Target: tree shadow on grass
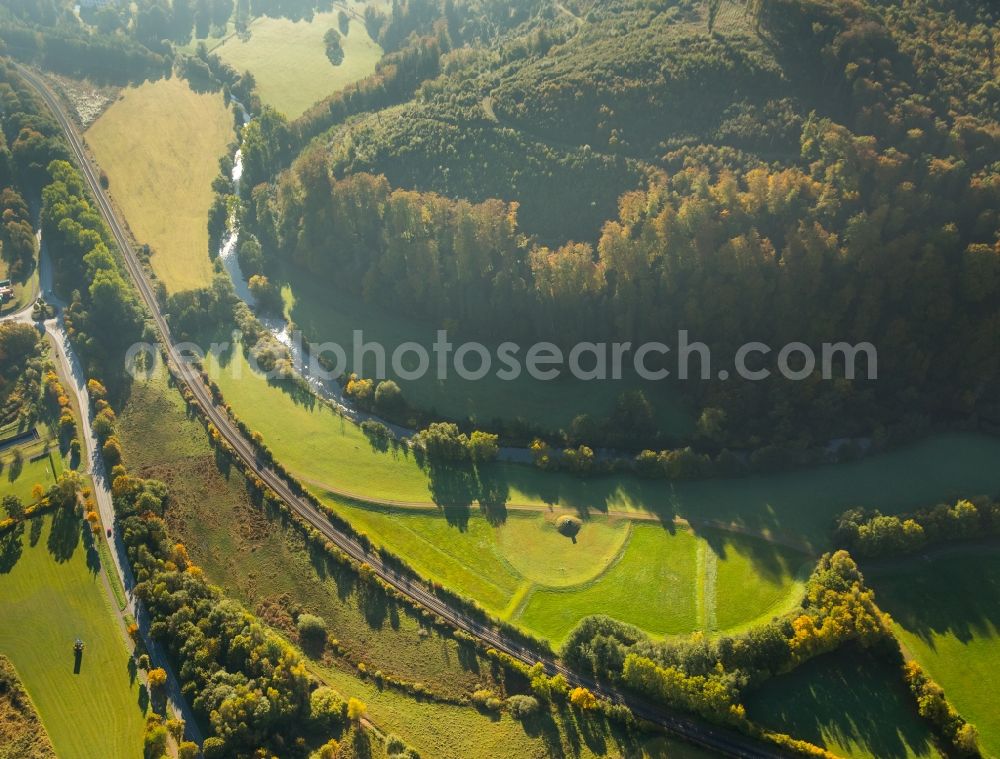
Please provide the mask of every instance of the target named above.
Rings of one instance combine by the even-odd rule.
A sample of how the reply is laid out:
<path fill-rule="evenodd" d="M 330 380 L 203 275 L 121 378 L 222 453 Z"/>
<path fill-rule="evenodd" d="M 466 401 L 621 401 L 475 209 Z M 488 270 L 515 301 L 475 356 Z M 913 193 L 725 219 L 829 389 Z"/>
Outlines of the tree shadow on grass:
<path fill-rule="evenodd" d="M 777 546 L 763 539 L 731 533 L 718 529 L 694 529 L 695 533 L 704 540 L 721 561 L 727 559 L 731 553 L 742 555 L 748 559 L 757 573 L 770 582 L 779 583 L 798 572 L 807 555 L 789 547 Z"/>
<path fill-rule="evenodd" d="M 500 526 L 508 520 L 507 505 L 510 495 L 510 490 L 508 482 L 498 475 L 495 469 L 484 467 L 477 468 L 478 490 L 477 498 L 483 515 L 492 526 Z"/>
<path fill-rule="evenodd" d="M 468 641 L 457 640 L 457 646 L 458 662 L 463 669 L 477 674 L 481 671 L 479 655 L 474 644 Z"/>
<path fill-rule="evenodd" d="M 19 560 L 23 552 L 23 543 L 22 538 L 24 531 L 24 527 L 23 523 L 19 523 L 0 537 L 0 574 L 7 574 L 12 570 Z"/>
<path fill-rule="evenodd" d="M 875 562 L 871 568 L 864 566 L 866 577 L 876 592 L 880 605 L 907 631 L 918 636 L 933 649 L 935 635 L 950 634 L 964 644 L 978 638 L 994 638 L 1000 630 L 1000 542 L 967 547 L 962 553 L 944 554 L 929 561 L 920 556 L 894 561 L 889 566 L 881 567 Z"/>
<path fill-rule="evenodd" d="M 441 508 L 449 524 L 464 532 L 467 528 L 471 512 L 471 506 L 478 493 L 478 481 L 473 467 L 466 465 L 459 465 L 447 463 L 433 463 L 428 466 L 429 479 L 428 484 L 432 501 Z"/>
<path fill-rule="evenodd" d="M 546 746 L 547 751 L 546 755 L 555 759 L 560 759 L 565 756 L 561 735 L 558 724 L 547 709 L 543 707 L 540 711 L 521 720 L 522 728 L 527 735 L 533 738 L 540 738 Z"/>
<path fill-rule="evenodd" d="M 82 530 L 83 541 L 86 553 L 86 565 L 91 574 L 96 575 L 100 572 L 101 566 L 100 556 L 96 544 L 96 539 L 88 523 L 84 523 Z"/>
<path fill-rule="evenodd" d="M 9 468 L 7 472 L 7 478 L 9 482 L 13 483 L 19 478 L 23 470 L 24 464 L 23 456 L 19 456 L 11 460 Z"/>
<path fill-rule="evenodd" d="M 605 719 L 593 712 L 587 714 L 578 719 L 575 711 L 567 706 L 563 706 L 560 711 L 568 731 L 570 725 L 574 725 L 583 741 L 591 752 L 598 756 L 605 756 L 608 752 L 607 736 L 609 727 Z"/>
<path fill-rule="evenodd" d="M 357 729 L 353 731 L 352 747 L 354 756 L 358 759 L 370 759 L 374 756 L 371 738 L 367 730 Z"/>
<path fill-rule="evenodd" d="M 881 759 L 902 759 L 912 753 L 918 755 L 931 754 L 930 733 L 917 714 L 898 668 L 854 647 L 846 647 L 840 651 L 821 656 L 803 665 L 792 673 L 773 679 L 747 699 L 752 719 L 820 746 L 829 746 L 834 742 L 843 747 L 854 745 Z"/>
<path fill-rule="evenodd" d="M 358 605 L 368 625 L 375 629 L 380 629 L 384 626 L 389 615 L 389 600 L 385 593 L 376 584 L 365 582 L 356 585 Z"/>
<path fill-rule="evenodd" d="M 493 527 L 501 525 L 507 521 L 507 504 L 510 492 L 508 483 L 496 470 L 468 465 L 436 462 L 427 464 L 428 486 L 432 501 L 441 508 L 449 524 L 464 532 L 467 528 L 473 502 L 479 502 L 482 514 Z"/>
<path fill-rule="evenodd" d="M 70 508 L 57 508 L 54 513 L 47 542 L 47 548 L 57 562 L 62 563 L 70 560 L 79 544 L 82 530 L 82 525 L 74 510 Z"/>
<path fill-rule="evenodd" d="M 279 389 L 289 397 L 296 405 L 301 406 L 310 411 L 314 410 L 320 401 L 310 388 L 293 377 L 282 378 L 280 377 L 268 377 L 266 381 L 269 386 Z"/>
<path fill-rule="evenodd" d="M 30 547 L 35 547 L 38 543 L 41 537 L 44 519 L 40 514 L 30 520 L 29 543 Z"/>

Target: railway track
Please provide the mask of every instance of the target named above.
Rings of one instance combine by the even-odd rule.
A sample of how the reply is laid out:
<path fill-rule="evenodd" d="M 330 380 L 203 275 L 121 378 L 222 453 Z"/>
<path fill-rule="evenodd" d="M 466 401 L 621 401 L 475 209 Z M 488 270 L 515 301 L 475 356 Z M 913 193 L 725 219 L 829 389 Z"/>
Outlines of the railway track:
<path fill-rule="evenodd" d="M 310 502 L 299 497 L 285 479 L 261 463 L 253 447 L 223 410 L 216 406 L 198 371 L 176 349 L 167 320 L 161 312 L 153 289 L 124 229 L 100 183 L 97 171 L 89 159 L 82 139 L 58 99 L 39 76 L 25 66 L 17 65 L 20 74 L 45 102 L 60 125 L 92 194 L 121 250 L 126 267 L 154 322 L 167 356 L 168 367 L 175 378 L 188 387 L 209 421 L 217 428 L 221 436 L 252 471 L 292 509 L 353 560 L 366 564 L 387 584 L 464 632 L 530 666 L 541 663 L 550 674 L 562 674 L 571 685 L 586 687 L 602 698 L 627 706 L 635 716 L 652 723 L 674 736 L 724 756 L 746 758 L 776 759 L 790 755 L 745 736 L 670 710 L 577 673 L 556 660 L 506 637 L 501 630 L 471 617 L 434 594 L 424 585 L 383 562 L 377 553 L 369 551 L 351 536 L 340 531 Z"/>

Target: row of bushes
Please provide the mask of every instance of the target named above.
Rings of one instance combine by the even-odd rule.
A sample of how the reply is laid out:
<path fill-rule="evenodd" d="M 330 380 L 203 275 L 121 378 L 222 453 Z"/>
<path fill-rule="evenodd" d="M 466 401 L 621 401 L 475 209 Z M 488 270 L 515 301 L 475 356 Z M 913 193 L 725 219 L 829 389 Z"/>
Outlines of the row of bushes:
<path fill-rule="evenodd" d="M 834 532 L 835 542 L 860 556 L 876 558 L 899 555 L 918 551 L 931 544 L 949 541 L 971 540 L 1000 535 L 1000 503 L 985 496 L 960 501 L 953 505 L 943 504 L 903 515 L 884 515 L 877 511 L 853 509 L 842 514 L 837 520 Z"/>

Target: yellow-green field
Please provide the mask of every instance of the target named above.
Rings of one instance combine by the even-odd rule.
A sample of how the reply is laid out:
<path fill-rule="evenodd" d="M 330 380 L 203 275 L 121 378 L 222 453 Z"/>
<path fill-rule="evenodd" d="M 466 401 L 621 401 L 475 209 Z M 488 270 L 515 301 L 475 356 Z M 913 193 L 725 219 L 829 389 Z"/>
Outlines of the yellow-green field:
<path fill-rule="evenodd" d="M 110 192 L 124 214 L 137 241 L 153 247 L 152 267 L 169 291 L 174 292 L 206 285 L 213 275 L 208 247 L 207 217 L 213 197 L 211 185 L 219 170 L 218 162 L 234 138 L 234 121 L 221 93 L 196 94 L 183 79 L 176 78 L 145 83 L 126 91 L 86 132 L 86 141 L 110 179 Z"/>
<path fill-rule="evenodd" d="M 278 460 L 320 495 L 333 488 L 365 497 L 426 504 L 460 496 L 478 500 L 483 488 L 506 496 L 508 505 L 554 506 L 583 513 L 638 513 L 730 525 L 747 532 L 809 544 L 816 554 L 829 547 L 830 527 L 835 516 L 854 505 L 880 509 L 885 513 L 908 511 L 931 504 L 1000 490 L 1000 470 L 994 465 L 1000 453 L 1000 440 L 986 435 L 940 435 L 903 449 L 851 463 L 741 478 L 669 483 L 623 475 L 582 479 L 561 473 L 546 473 L 526 465 L 500 463 L 479 469 L 482 476 L 474 483 L 441 474 L 431 478 L 405 449 L 376 451 L 356 425 L 338 416 L 313 398 L 292 394 L 252 371 L 240 350 L 225 355 L 222 368 L 214 355 L 206 361 L 206 370 L 215 377 L 228 403 L 252 429 L 259 431 Z"/>
<path fill-rule="evenodd" d="M 4 618 L 0 628 L 0 652 L 13 662 L 61 759 L 93 759 L 97 757 L 137 757 L 141 755 L 144 718 L 139 682 L 129 673 L 129 652 L 100 575 L 94 570 L 98 559 L 82 535 L 83 521 L 71 511 L 36 518 L 3 537 L 0 552 L 0 597 L 4 602 Z M 86 646 L 78 663 L 72 646 L 78 637 Z"/>
<path fill-rule="evenodd" d="M 363 23 L 352 17 L 347 35 L 342 40 L 345 57 L 340 65 L 334 66 L 327 57 L 323 37 L 330 28 L 338 28 L 338 12 L 316 14 L 311 21 L 292 21 L 281 18 L 260 17 L 250 24 L 250 39 L 245 41 L 237 36 L 231 37 L 213 51 L 239 71 L 249 70 L 256 79 L 258 92 L 263 102 L 274 107 L 290 118 L 296 118 L 315 102 L 373 73 L 383 51 L 369 36 Z"/>

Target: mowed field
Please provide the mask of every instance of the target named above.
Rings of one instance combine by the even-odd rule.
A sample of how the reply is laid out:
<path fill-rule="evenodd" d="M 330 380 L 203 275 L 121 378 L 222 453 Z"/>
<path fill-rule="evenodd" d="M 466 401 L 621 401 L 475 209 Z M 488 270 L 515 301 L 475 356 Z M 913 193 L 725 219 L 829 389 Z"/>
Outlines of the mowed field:
<path fill-rule="evenodd" d="M 746 705 L 749 717 L 765 727 L 803 739 L 848 759 L 909 759 L 917 757 L 938 757 L 928 728 L 918 715 L 915 706 L 898 670 L 859 651 L 843 650 L 813 659 L 792 672 L 769 681 L 750 697 Z"/>
<path fill-rule="evenodd" d="M 512 381 L 499 380 L 492 372 L 481 381 L 468 381 L 451 371 L 446 379 L 440 380 L 431 372 L 415 381 L 395 377 L 409 403 L 417 409 L 432 410 L 448 419 L 470 419 L 481 425 L 489 425 L 496 419 L 512 422 L 516 420 L 548 430 L 567 429 L 576 415 L 585 412 L 599 420 L 611 415 L 621 394 L 633 390 L 643 390 L 653 405 L 655 425 L 667 434 L 681 436 L 693 431 L 695 419 L 675 388 L 664 382 L 643 381 L 633 373 L 627 373 L 619 381 L 593 382 L 561 377 L 554 381 L 535 380 L 526 373 Z M 430 350 L 436 339 L 438 327 L 395 316 L 359 297 L 331 291 L 329 284 L 287 266 L 282 271 L 288 282 L 283 291 L 288 318 L 303 331 L 305 338 L 316 343 L 333 342 L 344 347 L 349 361 L 352 355 L 354 330 L 363 330 L 364 341 L 383 345 L 388 356 L 403 343 L 415 342 Z M 375 365 L 372 357 L 363 367 L 349 367 L 363 376 L 374 376 Z M 464 341 L 461 335 L 450 334 L 449 339 L 457 345 Z M 477 358 L 470 358 L 469 367 L 478 368 Z"/>
<path fill-rule="evenodd" d="M 39 484 L 46 489 L 54 483 L 58 473 L 56 469 L 62 465 L 57 452 L 50 456 L 43 454 L 42 444 L 37 443 L 19 447 L 22 452 L 22 463 L 18 466 L 14 461 L 13 450 L 9 449 L 0 454 L 0 495 L 14 494 L 26 504 L 33 501 L 31 494 L 35 485 Z"/>
<path fill-rule="evenodd" d="M 129 673 L 129 654 L 100 575 L 96 573 L 97 558 L 82 536 L 82 519 L 71 513 L 63 511 L 31 520 L 28 524 L 0 539 L 0 593 L 7 615 L 0 627 L 0 652 L 12 661 L 38 711 L 60 759 L 93 759 L 97 757 L 140 757 L 144 720 L 139 684 Z M 75 664 L 73 646 L 78 637 L 86 643 L 78 672 Z"/>
<path fill-rule="evenodd" d="M 897 633 L 907 650 L 944 689 L 949 699 L 959 712 L 979 729 L 982 749 L 990 756 L 1000 756 L 1000 691 L 992 685 L 1000 679 L 1000 546 L 953 548 L 927 558 L 919 557 L 865 569 L 866 580 L 876 591 L 877 603 L 894 618 Z"/>
<path fill-rule="evenodd" d="M 651 522 L 596 516 L 584 522 L 575 542 L 559 533 L 550 514 L 511 513 L 500 525 L 477 512 L 465 514 L 353 506 L 330 499 L 326 502 L 375 541 L 402 556 L 422 574 L 474 599 L 492 612 L 558 645 L 583 617 L 601 613 L 638 626 L 655 635 L 676 635 L 701 630 L 715 632 L 779 614 L 802 598 L 801 571 L 811 562 L 807 556 L 778 546 L 754 545 L 763 541 L 712 532 L 698 537 L 688 529 Z M 770 554 L 771 569 L 753 563 L 754 550 Z M 735 568 L 720 575 L 717 568 L 732 562 Z M 709 542 L 726 547 L 719 555 Z"/>
<path fill-rule="evenodd" d="M 233 114 L 225 105 L 222 92 L 199 94 L 190 89 L 186 81 L 175 77 L 126 89 L 119 99 L 85 132 L 86 141 L 110 179 L 110 193 L 121 208 L 138 242 L 153 247 L 152 267 L 171 293 L 207 285 L 212 276 L 207 227 L 208 212 L 213 198 L 211 184 L 219 172 L 218 160 L 226 154 L 228 145 L 235 139 Z"/>
<path fill-rule="evenodd" d="M 383 53 L 381 47 L 371 39 L 362 21 L 351 17 L 348 34 L 341 37 L 345 57 L 341 64 L 334 66 L 327 57 L 323 38 L 330 28 L 339 29 L 338 12 L 318 13 L 311 20 L 293 21 L 283 18 L 260 17 L 250 24 L 250 38 L 245 41 L 238 36 L 232 36 L 213 51 L 240 72 L 248 70 L 254 75 L 261 100 L 294 120 L 315 102 L 371 74 Z"/>

